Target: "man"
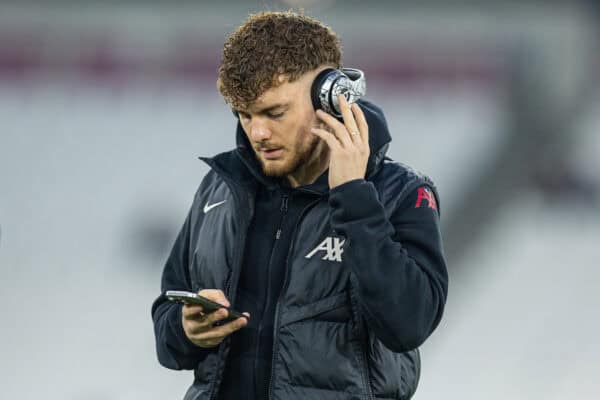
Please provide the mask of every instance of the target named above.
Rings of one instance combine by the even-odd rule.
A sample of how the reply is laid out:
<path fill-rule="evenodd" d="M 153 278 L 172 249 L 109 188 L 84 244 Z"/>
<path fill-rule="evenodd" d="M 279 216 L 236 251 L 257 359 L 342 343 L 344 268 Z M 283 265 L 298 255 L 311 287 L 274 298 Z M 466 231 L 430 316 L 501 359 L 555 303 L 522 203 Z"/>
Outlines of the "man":
<path fill-rule="evenodd" d="M 428 179 L 384 157 L 391 138 L 381 110 L 366 100 L 350 105 L 343 96 L 338 97 L 341 119 L 312 107 L 310 86 L 322 70 L 341 67 L 340 43 L 333 31 L 312 18 L 292 13 L 267 12 L 252 16 L 226 40 L 217 86 L 238 117 L 236 149 L 205 160 L 211 168 L 200 185 L 190 211 L 164 268 L 161 290 L 188 290 L 243 312 L 249 317 L 223 323 L 227 310 L 205 313 L 200 306 L 174 304 L 161 295 L 152 307 L 159 363 L 171 369 L 195 369 L 194 380 L 184 399 L 409 399 L 416 389 L 421 370 L 417 349 L 439 324 L 447 295 L 447 275 L 439 233 L 436 189 Z"/>

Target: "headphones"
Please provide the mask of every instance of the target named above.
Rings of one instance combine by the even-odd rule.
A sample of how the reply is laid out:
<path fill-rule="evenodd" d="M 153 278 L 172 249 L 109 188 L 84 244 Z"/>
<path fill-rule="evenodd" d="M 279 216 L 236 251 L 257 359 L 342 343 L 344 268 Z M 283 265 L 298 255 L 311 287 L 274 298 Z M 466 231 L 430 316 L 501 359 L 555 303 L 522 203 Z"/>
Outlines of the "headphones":
<path fill-rule="evenodd" d="M 354 103 L 360 98 L 366 94 L 366 82 L 364 74 L 362 70 L 351 68 L 343 68 L 340 70 L 329 68 L 319 73 L 313 82 L 311 89 L 311 98 L 314 109 L 320 109 L 338 118 L 342 117 L 340 106 L 338 100 L 338 95 L 343 95 L 350 104 Z"/>
<path fill-rule="evenodd" d="M 321 109 L 330 114 L 338 118 L 342 117 L 338 100 L 338 95 L 342 94 L 351 105 L 366 94 L 366 82 L 364 74 L 362 70 L 351 68 L 342 68 L 341 70 L 329 68 L 319 73 L 315 78 L 311 87 L 311 98 L 313 106 L 315 109 Z M 238 118 L 237 112 L 232 109 L 234 116 Z"/>

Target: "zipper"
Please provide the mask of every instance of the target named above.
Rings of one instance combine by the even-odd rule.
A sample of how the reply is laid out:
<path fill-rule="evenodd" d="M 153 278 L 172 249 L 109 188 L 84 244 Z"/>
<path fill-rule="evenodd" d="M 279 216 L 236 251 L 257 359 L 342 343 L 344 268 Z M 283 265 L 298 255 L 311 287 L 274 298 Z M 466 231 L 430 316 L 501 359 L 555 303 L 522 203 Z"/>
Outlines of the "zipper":
<path fill-rule="evenodd" d="M 369 342 L 368 337 L 365 333 L 364 329 L 361 323 L 361 327 L 359 328 L 360 334 L 362 341 L 362 345 L 360 350 L 363 360 L 363 372 L 365 376 L 366 380 L 366 391 L 368 399 L 374 399 L 372 391 L 372 384 L 369 371 L 368 358 L 367 350 Z"/>
<path fill-rule="evenodd" d="M 355 323 L 359 332 L 360 346 L 358 353 L 362 362 L 362 366 L 361 370 L 366 387 L 367 399 L 374 399 L 372 392 L 372 385 L 369 371 L 367 350 L 369 345 L 368 336 L 365 331 L 359 314 L 360 306 L 357 302 L 356 299 L 357 294 L 355 292 L 356 289 L 351 286 L 351 303 L 354 310 L 353 312 Z M 350 284 L 352 285 L 352 279 Z"/>
<path fill-rule="evenodd" d="M 230 275 L 225 287 L 225 293 L 231 304 L 234 304 L 236 295 L 237 283 L 241 269 L 243 252 L 245 248 L 246 236 L 247 228 L 254 212 L 251 193 L 246 193 L 250 212 L 241 220 L 241 227 L 235 241 L 241 244 L 235 248 L 234 261 Z M 229 350 L 229 338 L 226 338 L 224 342 L 225 345 L 220 347 L 217 362 L 216 371 L 211 384 L 209 399 L 214 400 L 216 399 L 220 382 L 222 378 L 222 366 Z M 239 185 L 227 177 L 217 167 L 210 165 L 214 169 L 230 188 L 234 200 L 239 206 L 243 205 L 242 196 L 238 193 Z M 237 207 L 238 210 L 243 208 Z"/>
<path fill-rule="evenodd" d="M 276 232 L 275 241 L 271 250 L 271 254 L 268 267 L 267 276 L 268 283 L 267 286 L 267 291 L 265 299 L 263 306 L 263 317 L 261 321 L 257 330 L 257 344 L 256 355 L 258 356 L 260 348 L 260 339 L 263 328 L 264 317 L 264 310 L 266 310 L 270 296 L 271 288 L 271 283 L 270 279 L 273 255 L 275 251 L 275 247 L 278 245 L 277 240 L 279 240 L 281 236 L 283 226 L 283 222 L 287 214 L 288 208 L 288 202 L 290 195 L 286 194 L 283 194 L 280 208 L 281 214 L 280 221 Z M 259 370 L 258 369 L 258 357 L 255 357 L 255 371 Z"/>
<path fill-rule="evenodd" d="M 226 296 L 232 305 L 234 303 L 237 291 L 237 284 L 241 270 L 243 259 L 242 259 L 247 237 L 246 232 L 252 218 L 253 212 L 254 214 L 252 196 L 248 194 L 247 203 L 249 206 L 249 217 L 241 222 L 243 229 L 240 229 L 239 237 L 240 239 L 240 246 L 236 248 L 236 252 L 234 256 L 235 261 L 231 272 L 229 278 L 226 283 L 225 290 Z M 231 193 L 235 193 L 233 189 Z M 231 283 L 235 281 L 235 284 Z"/>
<path fill-rule="evenodd" d="M 285 269 L 284 282 L 282 287 L 276 304 L 274 324 L 273 343 L 273 347 L 271 365 L 271 372 L 269 376 L 268 389 L 268 399 L 272 398 L 272 388 L 276 356 L 278 349 L 278 339 L 279 327 L 278 327 L 280 316 L 280 307 L 281 299 L 287 288 L 289 271 L 289 260 L 294 248 L 295 240 L 298 229 L 299 223 L 303 218 L 308 210 L 322 200 L 320 198 L 312 202 L 303 209 L 298 218 L 298 223 L 295 224 L 290 243 L 291 243 L 285 262 Z M 305 191 L 322 195 L 319 193 L 306 190 Z"/>

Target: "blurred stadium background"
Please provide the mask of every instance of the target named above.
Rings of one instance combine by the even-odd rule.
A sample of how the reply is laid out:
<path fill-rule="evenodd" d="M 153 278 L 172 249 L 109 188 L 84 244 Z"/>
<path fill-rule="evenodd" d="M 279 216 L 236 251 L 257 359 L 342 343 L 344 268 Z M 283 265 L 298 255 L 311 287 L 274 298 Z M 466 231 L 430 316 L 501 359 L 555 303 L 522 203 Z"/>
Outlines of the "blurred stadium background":
<path fill-rule="evenodd" d="M 160 368 L 154 354 L 150 304 L 158 293 L 161 268 L 206 167 L 197 157 L 231 149 L 235 121 L 215 88 L 216 70 L 224 37 L 252 11 L 298 7 L 332 26 L 342 37 L 346 65 L 364 69 L 368 80 L 368 98 L 384 107 L 394 137 L 390 155 L 432 176 L 442 195 L 442 217 L 451 283 L 445 318 L 422 350 L 423 372 L 416 399 L 597 399 L 599 395 L 600 324 L 599 315 L 600 174 L 599 7 L 591 1 L 266 1 L 96 1 L 0 2 L 0 235 L 0 399 L 121 400 L 181 399 L 193 375 Z"/>

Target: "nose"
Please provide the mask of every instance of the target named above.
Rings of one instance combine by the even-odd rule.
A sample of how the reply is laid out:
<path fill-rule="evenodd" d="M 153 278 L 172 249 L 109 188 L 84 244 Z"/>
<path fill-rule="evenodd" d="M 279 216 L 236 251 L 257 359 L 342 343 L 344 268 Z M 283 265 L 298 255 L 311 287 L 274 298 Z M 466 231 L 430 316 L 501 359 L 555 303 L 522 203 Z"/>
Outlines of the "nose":
<path fill-rule="evenodd" d="M 257 118 L 254 118 L 251 123 L 249 127 L 249 131 L 251 140 L 257 142 L 267 140 L 271 137 L 271 132 L 269 128 L 266 123 Z"/>

